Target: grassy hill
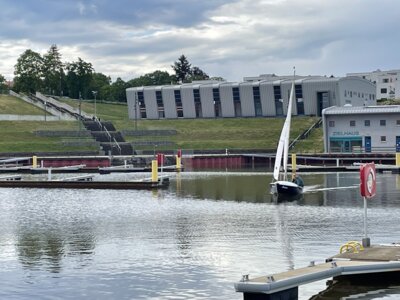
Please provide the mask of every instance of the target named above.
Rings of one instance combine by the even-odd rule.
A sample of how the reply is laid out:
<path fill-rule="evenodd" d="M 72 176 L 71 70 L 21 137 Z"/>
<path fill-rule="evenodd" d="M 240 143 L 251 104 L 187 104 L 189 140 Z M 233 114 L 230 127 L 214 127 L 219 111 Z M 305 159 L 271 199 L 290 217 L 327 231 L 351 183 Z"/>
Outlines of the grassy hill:
<path fill-rule="evenodd" d="M 154 140 L 175 142 L 176 148 L 202 150 L 225 149 L 275 149 L 284 120 L 283 118 L 234 118 L 230 119 L 193 119 L 163 120 L 138 120 L 137 125 L 138 130 L 172 129 L 177 131 L 176 135 L 165 137 L 143 137 L 139 139 L 134 137 L 126 137 L 127 141 L 148 140 Z M 67 149 L 62 146 L 62 138 L 39 137 L 34 134 L 35 130 L 79 130 L 79 122 L 26 122 L 22 121 L 16 122 L 0 121 L 0 152 L 63 151 L 70 151 L 75 149 Z M 104 120 L 112 121 L 117 130 L 135 130 L 135 121 L 128 119 L 127 106 L 122 104 L 109 104 L 97 102 L 97 116 Z M 35 112 L 36 108 L 15 98 L 7 96 L 8 97 L 0 97 L 0 115 L 13 110 L 15 114 L 23 114 L 31 109 Z M 299 143 L 295 148 L 296 152 L 322 152 L 322 130 L 320 129 L 311 135 L 310 139 Z M 292 121 L 291 137 L 294 138 L 313 124 L 318 118 L 306 117 L 294 117 Z M 94 113 L 94 102 L 82 101 L 81 109 L 90 115 Z M 74 107 L 78 107 L 78 101 L 64 98 L 64 101 Z M 39 108 L 38 110 L 39 115 L 43 113 Z M 145 146 L 137 149 L 146 149 Z M 80 148 L 75 150 L 84 150 Z"/>

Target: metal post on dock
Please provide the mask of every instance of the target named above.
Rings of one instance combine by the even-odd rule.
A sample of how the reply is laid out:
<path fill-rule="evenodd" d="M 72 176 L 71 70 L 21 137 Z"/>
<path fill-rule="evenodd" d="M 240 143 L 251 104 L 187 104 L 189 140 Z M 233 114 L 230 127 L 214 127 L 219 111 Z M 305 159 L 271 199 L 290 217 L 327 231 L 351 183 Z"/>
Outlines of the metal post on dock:
<path fill-rule="evenodd" d="M 32 159 L 32 168 L 37 168 L 37 156 L 33 156 Z"/>
<path fill-rule="evenodd" d="M 370 240 L 367 234 L 367 200 L 375 196 L 376 192 L 376 172 L 374 163 L 368 163 L 360 166 L 360 192 L 364 202 L 364 238 L 362 239 L 362 243 L 363 247 L 370 247 Z"/>
<path fill-rule="evenodd" d="M 52 168 L 50 168 L 52 167 L 48 168 L 48 181 L 51 181 L 52 179 Z"/>
<path fill-rule="evenodd" d="M 363 247 L 369 247 L 370 245 L 370 239 L 368 238 L 367 227 L 367 201 L 366 197 L 363 197 L 364 205 L 364 238 L 362 239 L 362 243 Z"/>
<path fill-rule="evenodd" d="M 157 160 L 152 160 L 152 182 L 158 182 L 158 164 Z"/>
<path fill-rule="evenodd" d="M 181 169 L 181 161 L 182 153 L 181 149 L 178 149 L 176 157 L 176 167 L 177 171 L 180 171 Z"/>

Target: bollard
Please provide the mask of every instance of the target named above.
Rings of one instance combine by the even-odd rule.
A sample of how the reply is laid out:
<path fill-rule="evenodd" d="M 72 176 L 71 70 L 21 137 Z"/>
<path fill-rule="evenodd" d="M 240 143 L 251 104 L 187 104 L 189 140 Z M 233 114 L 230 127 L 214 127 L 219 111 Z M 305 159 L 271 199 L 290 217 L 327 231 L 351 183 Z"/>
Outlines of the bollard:
<path fill-rule="evenodd" d="M 52 171 L 51 167 L 49 168 L 48 169 L 48 181 L 51 181 L 52 179 Z"/>
<path fill-rule="evenodd" d="M 179 172 L 181 169 L 181 157 L 178 155 L 176 155 L 176 168 Z"/>
<path fill-rule="evenodd" d="M 296 158 L 296 154 L 294 153 L 292 153 L 291 158 L 292 169 L 292 173 L 294 174 L 296 173 L 297 163 Z"/>
<path fill-rule="evenodd" d="M 37 156 L 33 156 L 32 159 L 32 168 L 37 168 Z"/>
<path fill-rule="evenodd" d="M 152 160 L 152 182 L 158 182 L 158 164 L 157 160 Z"/>

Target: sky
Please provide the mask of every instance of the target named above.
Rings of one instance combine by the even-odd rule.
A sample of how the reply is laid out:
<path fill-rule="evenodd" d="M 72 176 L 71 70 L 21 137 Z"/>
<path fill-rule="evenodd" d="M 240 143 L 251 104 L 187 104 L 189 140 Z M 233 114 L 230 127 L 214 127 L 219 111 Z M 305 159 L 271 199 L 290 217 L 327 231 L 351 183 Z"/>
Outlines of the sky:
<path fill-rule="evenodd" d="M 193 66 L 197 66 L 211 76 L 221 77 L 229 81 L 242 81 L 243 77 L 264 74 L 290 75 L 295 65 L 297 75 L 324 75 L 344 76 L 348 73 L 400 69 L 400 0 L 153 0 L 0 0 L 0 73 L 9 80 L 13 78 L 14 67 L 19 57 L 27 48 L 45 55 L 52 44 L 57 44 L 64 62 L 77 61 L 78 57 L 93 64 L 94 70 L 110 76 L 114 80 L 119 77 L 126 81 L 157 70 L 173 73 L 171 66 L 183 53 Z"/>

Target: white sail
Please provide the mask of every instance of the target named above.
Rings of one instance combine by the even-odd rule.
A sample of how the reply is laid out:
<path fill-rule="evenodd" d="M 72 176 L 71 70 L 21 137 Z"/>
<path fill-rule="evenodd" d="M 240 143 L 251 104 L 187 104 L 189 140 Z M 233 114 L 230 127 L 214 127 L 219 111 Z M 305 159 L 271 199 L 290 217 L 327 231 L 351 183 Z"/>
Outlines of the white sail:
<path fill-rule="evenodd" d="M 273 176 L 275 180 L 279 180 L 279 174 L 283 157 L 283 165 L 285 177 L 286 179 L 287 168 L 288 154 L 290 131 L 291 120 L 292 108 L 292 104 L 294 96 L 294 82 L 293 80 L 289 100 L 287 114 L 284 125 L 283 126 L 278 145 L 276 155 L 274 169 Z"/>
<path fill-rule="evenodd" d="M 284 171 L 285 179 L 287 178 L 287 169 L 288 157 L 289 145 L 290 133 L 291 121 L 292 109 L 292 105 L 294 97 L 294 90 L 295 86 L 293 80 L 292 85 L 289 100 L 286 120 L 288 129 L 285 138 L 284 150 L 283 161 L 283 166 Z"/>

